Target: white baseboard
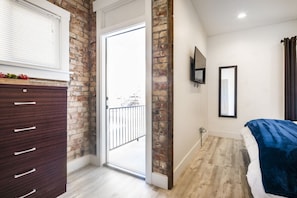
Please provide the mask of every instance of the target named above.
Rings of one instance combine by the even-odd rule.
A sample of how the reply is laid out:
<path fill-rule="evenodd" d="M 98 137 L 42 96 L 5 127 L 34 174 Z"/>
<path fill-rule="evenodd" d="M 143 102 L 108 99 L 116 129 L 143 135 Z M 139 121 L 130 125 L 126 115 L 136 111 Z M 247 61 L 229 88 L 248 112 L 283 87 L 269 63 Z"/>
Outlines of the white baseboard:
<path fill-rule="evenodd" d="M 87 155 L 73 160 L 67 163 L 67 174 L 69 174 L 78 170 L 90 164 L 97 166 L 100 166 L 100 160 L 97 156 L 93 155 Z"/>
<path fill-rule="evenodd" d="M 94 155 L 90 155 L 90 164 L 94 165 L 95 166 L 101 166 L 100 159 L 100 158 Z"/>
<path fill-rule="evenodd" d="M 158 187 L 168 190 L 168 177 L 165 175 L 155 172 L 153 172 L 152 175 L 152 181 L 151 179 L 152 183 L 151 184 Z"/>
<path fill-rule="evenodd" d="M 236 139 L 242 139 L 242 138 L 239 132 L 237 133 L 223 132 L 213 131 L 209 131 L 209 135 L 219 137 L 229 138 Z"/>
<path fill-rule="evenodd" d="M 175 186 L 176 182 L 180 176 L 190 163 L 194 157 L 196 152 L 201 148 L 201 138 L 199 138 L 199 139 L 189 151 L 184 157 L 179 164 L 175 167 L 174 172 L 174 184 Z M 202 143 L 204 143 L 204 142 L 208 136 L 208 133 L 203 133 L 202 139 Z"/>
<path fill-rule="evenodd" d="M 67 174 L 69 174 L 83 167 L 88 165 L 89 163 L 90 165 L 90 155 L 86 155 L 86 156 L 81 157 L 73 160 L 67 163 Z"/>

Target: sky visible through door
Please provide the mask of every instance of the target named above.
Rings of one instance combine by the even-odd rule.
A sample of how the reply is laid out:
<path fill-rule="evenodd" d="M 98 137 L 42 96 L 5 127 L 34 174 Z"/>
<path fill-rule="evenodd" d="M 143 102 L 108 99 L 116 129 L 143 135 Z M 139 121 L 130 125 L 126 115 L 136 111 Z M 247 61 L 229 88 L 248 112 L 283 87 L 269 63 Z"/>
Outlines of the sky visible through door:
<path fill-rule="evenodd" d="M 141 29 L 134 30 L 113 36 L 107 38 L 107 52 L 110 48 L 111 53 L 107 53 L 108 77 L 108 95 L 109 99 L 108 103 L 110 107 L 130 106 L 136 103 L 140 105 L 144 105 L 145 101 L 145 53 L 145 28 L 139 28 Z"/>

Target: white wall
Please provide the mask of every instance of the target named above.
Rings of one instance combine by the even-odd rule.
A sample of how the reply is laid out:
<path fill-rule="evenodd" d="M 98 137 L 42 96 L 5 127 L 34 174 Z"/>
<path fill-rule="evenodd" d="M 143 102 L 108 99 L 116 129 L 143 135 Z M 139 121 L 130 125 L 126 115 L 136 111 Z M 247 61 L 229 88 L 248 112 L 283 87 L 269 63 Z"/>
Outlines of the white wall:
<path fill-rule="evenodd" d="M 198 129 L 201 127 L 207 127 L 207 96 L 208 78 L 206 84 L 195 87 L 191 81 L 190 83 L 190 56 L 194 57 L 194 48 L 196 45 L 206 58 L 206 43 L 207 39 L 195 9 L 193 7 L 191 0 L 175 0 L 174 3 L 174 181 L 176 181 L 181 173 L 188 164 L 190 159 L 192 159 L 194 151 L 198 149 L 200 145 L 200 134 Z"/>
<path fill-rule="evenodd" d="M 210 134 L 227 137 L 240 138 L 240 130 L 248 120 L 258 118 L 270 118 L 283 119 L 284 106 L 283 59 L 283 45 L 279 42 L 285 37 L 289 37 L 297 35 L 297 21 L 290 22 L 247 30 L 210 37 L 209 36 L 207 44 L 208 54 L 207 58 L 208 100 L 208 127 Z M 238 94 L 237 119 L 231 118 L 218 118 L 218 66 L 228 66 L 230 65 L 238 65 Z"/>

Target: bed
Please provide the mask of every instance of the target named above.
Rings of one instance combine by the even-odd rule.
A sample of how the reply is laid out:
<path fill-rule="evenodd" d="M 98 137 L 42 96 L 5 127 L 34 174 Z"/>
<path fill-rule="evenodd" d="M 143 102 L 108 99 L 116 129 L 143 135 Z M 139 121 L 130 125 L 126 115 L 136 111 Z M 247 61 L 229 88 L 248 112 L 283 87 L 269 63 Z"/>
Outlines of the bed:
<path fill-rule="evenodd" d="M 250 120 L 241 131 L 241 134 L 243 138 L 250 158 L 250 162 L 247 173 L 247 179 L 252 193 L 255 198 L 269 198 L 292 197 L 297 197 L 297 124 L 290 121 L 282 120 L 264 119 Z"/>

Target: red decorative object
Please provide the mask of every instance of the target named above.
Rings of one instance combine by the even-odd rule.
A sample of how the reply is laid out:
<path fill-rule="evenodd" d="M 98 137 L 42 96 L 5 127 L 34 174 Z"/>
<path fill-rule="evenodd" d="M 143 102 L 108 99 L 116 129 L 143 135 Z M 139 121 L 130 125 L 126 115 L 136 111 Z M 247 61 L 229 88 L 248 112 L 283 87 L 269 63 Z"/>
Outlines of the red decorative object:
<path fill-rule="evenodd" d="M 20 74 L 18 77 L 18 79 L 28 80 L 29 79 L 27 75 L 23 74 Z"/>

